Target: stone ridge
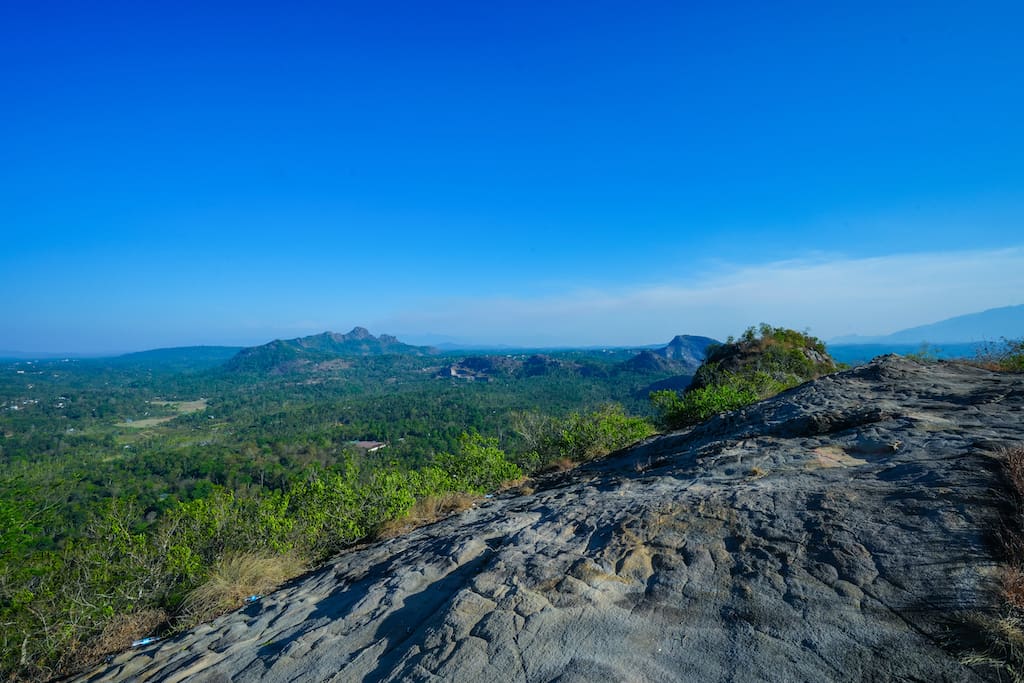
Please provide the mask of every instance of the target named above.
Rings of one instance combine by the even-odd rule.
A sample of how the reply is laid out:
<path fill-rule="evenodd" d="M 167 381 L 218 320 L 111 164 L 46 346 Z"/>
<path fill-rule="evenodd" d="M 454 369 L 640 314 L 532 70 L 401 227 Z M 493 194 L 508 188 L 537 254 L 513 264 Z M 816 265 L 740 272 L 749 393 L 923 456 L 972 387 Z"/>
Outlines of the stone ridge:
<path fill-rule="evenodd" d="M 968 681 L 995 679 L 990 671 L 965 667 L 948 648 L 959 612 L 990 609 L 997 599 L 998 563 L 990 532 L 998 523 L 998 449 L 1024 441 L 1024 378 L 955 364 L 926 365 L 888 356 L 865 366 L 802 385 L 779 396 L 680 432 L 663 435 L 540 485 L 534 495 L 497 497 L 474 509 L 402 537 L 357 548 L 255 604 L 148 649 L 126 653 L 80 681 L 616 681 L 893 680 Z"/>

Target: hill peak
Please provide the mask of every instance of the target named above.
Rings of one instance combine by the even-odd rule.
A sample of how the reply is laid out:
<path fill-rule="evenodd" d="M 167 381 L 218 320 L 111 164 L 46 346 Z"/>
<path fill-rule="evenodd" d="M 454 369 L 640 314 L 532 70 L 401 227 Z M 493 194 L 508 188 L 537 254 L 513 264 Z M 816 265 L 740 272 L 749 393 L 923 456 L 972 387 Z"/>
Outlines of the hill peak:
<path fill-rule="evenodd" d="M 354 339 L 356 340 L 371 339 L 375 338 L 369 331 L 368 329 L 360 326 L 355 326 L 350 332 L 344 335 L 337 335 L 344 339 L 350 340 Z"/>
<path fill-rule="evenodd" d="M 365 328 L 356 326 L 347 335 L 328 331 L 319 334 L 287 340 L 275 340 L 266 344 L 241 350 L 226 366 L 228 370 L 266 372 L 277 374 L 298 371 L 309 371 L 325 368 L 329 362 L 348 357 L 391 355 L 408 355 L 423 356 L 438 353 L 434 348 L 404 344 L 392 335 L 382 334 L 376 337 Z"/>

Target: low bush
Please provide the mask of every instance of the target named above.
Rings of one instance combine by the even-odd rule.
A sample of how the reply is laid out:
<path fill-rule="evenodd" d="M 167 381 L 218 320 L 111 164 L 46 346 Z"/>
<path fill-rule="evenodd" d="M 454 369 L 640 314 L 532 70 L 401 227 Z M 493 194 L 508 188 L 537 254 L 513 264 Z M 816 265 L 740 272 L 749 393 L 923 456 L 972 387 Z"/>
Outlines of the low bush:
<path fill-rule="evenodd" d="M 999 343 L 986 343 L 977 351 L 975 362 L 983 367 L 997 371 L 1012 372 L 1024 372 L 1024 339 L 1011 340 L 1004 338 Z"/>
<path fill-rule="evenodd" d="M 428 496 L 418 499 L 406 515 L 383 523 L 374 531 L 374 538 L 379 539 L 393 538 L 419 527 L 431 524 L 453 514 L 469 509 L 478 500 L 478 496 L 460 492 L 451 492 L 443 494 Z"/>
<path fill-rule="evenodd" d="M 753 403 L 759 400 L 759 394 L 739 380 L 735 382 L 704 387 L 681 395 L 671 390 L 652 392 L 650 399 L 659 412 L 662 425 L 670 429 L 701 422 L 716 414 L 736 409 Z"/>
<path fill-rule="evenodd" d="M 518 434 L 532 450 L 524 459 L 528 471 L 539 472 L 550 470 L 553 463 L 562 462 L 581 462 L 603 456 L 642 440 L 655 432 L 653 425 L 645 418 L 627 415 L 619 404 L 607 404 L 589 412 L 575 412 L 560 421 L 528 413 L 515 415 L 514 424 Z"/>
<path fill-rule="evenodd" d="M 503 481 L 521 478 L 522 472 L 518 465 L 507 460 L 503 451 L 499 449 L 497 439 L 484 437 L 476 433 L 462 435 L 459 440 L 459 450 L 457 454 L 442 454 L 435 459 L 437 466 L 451 478 L 451 488 L 470 492 L 481 493 L 498 488 Z"/>
<path fill-rule="evenodd" d="M 665 429 L 676 429 L 701 422 L 716 414 L 745 406 L 837 369 L 821 340 L 802 332 L 762 324 L 757 328 L 749 327 L 738 340 L 730 338 L 725 344 L 709 347 L 706 358 L 695 374 L 690 386 L 681 394 L 671 390 L 652 392 L 650 399 L 658 413 L 659 425 Z"/>

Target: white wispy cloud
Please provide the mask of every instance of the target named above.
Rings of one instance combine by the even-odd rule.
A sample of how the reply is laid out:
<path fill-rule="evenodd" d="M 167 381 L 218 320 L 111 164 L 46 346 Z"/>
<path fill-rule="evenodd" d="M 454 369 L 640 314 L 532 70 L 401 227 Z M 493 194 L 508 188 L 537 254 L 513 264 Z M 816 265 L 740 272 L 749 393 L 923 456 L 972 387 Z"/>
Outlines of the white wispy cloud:
<path fill-rule="evenodd" d="M 903 254 L 866 258 L 826 256 L 753 265 L 731 266 L 721 264 L 688 281 L 642 282 L 627 287 L 564 290 L 537 297 L 465 297 L 420 302 L 414 310 L 401 311 L 373 322 L 379 328 L 407 332 L 440 332 L 479 341 L 519 344 L 626 344 L 653 343 L 679 333 L 703 334 L 722 338 L 762 321 L 805 329 L 825 338 L 851 333 L 882 334 L 967 313 L 1024 302 L 1024 246 L 994 250 Z"/>

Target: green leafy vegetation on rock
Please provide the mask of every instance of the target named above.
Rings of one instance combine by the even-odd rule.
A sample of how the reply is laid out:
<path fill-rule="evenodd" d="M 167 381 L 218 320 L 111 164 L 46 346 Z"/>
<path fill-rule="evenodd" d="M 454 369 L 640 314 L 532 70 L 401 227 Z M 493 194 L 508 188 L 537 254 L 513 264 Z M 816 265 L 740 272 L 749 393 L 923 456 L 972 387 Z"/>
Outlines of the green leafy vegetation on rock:
<path fill-rule="evenodd" d="M 559 460 L 580 462 L 603 456 L 641 440 L 654 433 L 654 427 L 646 418 L 627 415 L 621 406 L 616 404 L 606 404 L 593 411 L 571 413 L 563 419 L 554 419 L 535 412 L 520 412 L 515 415 L 514 427 L 530 450 L 523 459 L 529 469 L 542 469 Z"/>
<path fill-rule="evenodd" d="M 1009 340 L 1004 338 L 1000 343 L 989 343 L 980 348 L 977 354 L 976 361 L 984 367 L 1000 371 L 1013 372 L 1024 372 L 1024 339 Z"/>
<path fill-rule="evenodd" d="M 658 412 L 661 425 L 668 429 L 675 429 L 701 422 L 716 414 L 745 406 L 836 370 L 836 365 L 828 354 L 822 341 L 810 335 L 789 329 L 762 324 L 757 328 L 749 327 L 738 340 L 730 338 L 725 344 L 710 347 L 704 362 L 698 369 L 691 384 L 683 393 L 667 390 L 652 392 L 650 400 Z"/>

